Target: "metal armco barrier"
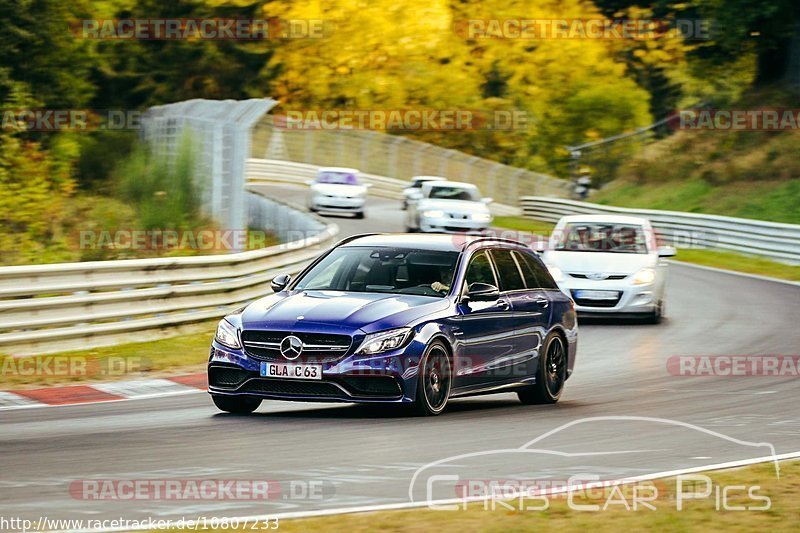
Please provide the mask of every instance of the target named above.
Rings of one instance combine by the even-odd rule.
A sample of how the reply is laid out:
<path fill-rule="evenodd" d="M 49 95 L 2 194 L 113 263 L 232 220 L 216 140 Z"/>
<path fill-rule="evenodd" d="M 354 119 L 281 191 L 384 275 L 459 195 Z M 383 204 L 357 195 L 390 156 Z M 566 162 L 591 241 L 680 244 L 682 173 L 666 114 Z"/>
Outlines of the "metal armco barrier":
<path fill-rule="evenodd" d="M 322 219 L 284 205 L 278 209 L 294 211 L 286 216 L 313 218 L 309 223 L 319 228 L 290 242 L 257 250 L 221 255 L 88 262 L 25 266 L 0 267 L 0 354 L 25 355 L 99 346 L 157 338 L 178 332 L 185 325 L 219 317 L 241 305 L 270 293 L 270 280 L 279 273 L 297 273 L 324 249 L 333 244 L 339 226 L 325 224 Z"/>
<path fill-rule="evenodd" d="M 315 165 L 281 160 L 261 159 L 248 159 L 246 166 L 246 176 L 248 183 L 257 183 L 261 182 L 299 184 L 303 184 L 314 178 L 319 166 Z M 400 200 L 402 191 L 407 186 L 407 182 L 397 179 L 362 173 L 360 175 L 365 182 L 373 185 L 369 190 L 369 195 L 375 195 Z M 493 203 L 488 206 L 494 215 L 519 215 L 521 211 L 518 207 L 497 203 Z"/>
<path fill-rule="evenodd" d="M 565 215 L 586 214 L 611 214 L 636 216 L 648 218 L 662 237 L 679 248 L 704 248 L 730 251 L 760 256 L 794 264 L 800 263 L 800 225 L 787 224 L 714 215 L 655 210 L 622 208 L 556 198 L 526 196 L 519 199 L 525 217 L 551 222 L 555 222 Z"/>

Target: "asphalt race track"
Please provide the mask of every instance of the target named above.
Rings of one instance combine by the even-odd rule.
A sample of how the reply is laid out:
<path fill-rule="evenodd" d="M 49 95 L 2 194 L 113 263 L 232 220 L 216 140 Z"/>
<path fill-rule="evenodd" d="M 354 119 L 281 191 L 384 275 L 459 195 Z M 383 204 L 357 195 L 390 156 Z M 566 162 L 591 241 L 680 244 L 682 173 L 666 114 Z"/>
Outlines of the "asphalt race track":
<path fill-rule="evenodd" d="M 621 323 L 582 323 L 575 371 L 558 406 L 522 406 L 512 393 L 452 401 L 445 415 L 427 419 L 411 418 L 403 411 L 336 404 L 264 403 L 255 415 L 243 417 L 218 413 L 205 393 L 164 398 L 91 405 L 0 411 L 0 515 L 35 519 L 44 514 L 52 518 L 243 516 L 407 502 L 413 474 L 430 462 L 445 461 L 434 468 L 423 468 L 410 492 L 416 501 L 427 497 L 426 475 L 446 473 L 464 479 L 532 478 L 562 480 L 574 474 L 593 474 L 604 478 L 630 476 L 771 455 L 770 443 L 778 454 L 800 450 L 800 389 L 798 377 L 680 377 L 666 371 L 669 356 L 800 354 L 800 287 L 697 269 L 674 264 L 670 268 L 666 320 L 660 325 Z M 281 494 L 267 501 L 89 501 L 70 495 L 70 482 L 88 479 L 230 479 L 281 481 Z M 403 215 L 396 201 L 371 197 L 365 220 L 330 216 L 341 227 L 341 236 L 364 231 L 403 231 Z M 302 204 L 303 189 L 263 186 L 266 193 L 279 190 L 283 199 Z M 433 485 L 431 494 L 437 498 L 454 498 L 453 487 L 446 484 Z M 569 422 L 577 422 L 520 450 L 526 443 Z M 309 498 L 308 487 L 322 488 Z"/>

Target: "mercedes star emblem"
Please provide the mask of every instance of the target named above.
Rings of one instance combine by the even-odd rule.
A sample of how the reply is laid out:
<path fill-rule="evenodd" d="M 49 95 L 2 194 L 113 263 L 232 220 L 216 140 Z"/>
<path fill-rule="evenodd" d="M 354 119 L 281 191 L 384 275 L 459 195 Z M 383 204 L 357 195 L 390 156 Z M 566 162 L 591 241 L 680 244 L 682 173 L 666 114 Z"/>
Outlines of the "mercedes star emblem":
<path fill-rule="evenodd" d="M 294 335 L 290 335 L 283 339 L 280 344 L 280 351 L 284 358 L 288 360 L 294 360 L 302 353 L 303 347 L 303 341 Z"/>

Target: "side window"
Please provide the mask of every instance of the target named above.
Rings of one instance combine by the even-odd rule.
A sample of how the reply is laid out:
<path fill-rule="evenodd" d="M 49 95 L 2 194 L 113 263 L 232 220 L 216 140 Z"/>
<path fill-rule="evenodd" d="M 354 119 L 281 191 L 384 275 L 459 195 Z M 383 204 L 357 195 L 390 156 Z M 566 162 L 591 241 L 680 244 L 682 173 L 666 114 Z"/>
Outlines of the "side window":
<path fill-rule="evenodd" d="M 526 288 L 525 283 L 522 278 L 510 250 L 498 249 L 490 251 L 495 261 L 500 279 L 502 291 L 509 291 L 522 289 Z"/>
<path fill-rule="evenodd" d="M 532 256 L 526 253 L 514 252 L 519 262 L 529 288 L 557 289 L 558 287 L 547 269 L 538 258 Z"/>
<path fill-rule="evenodd" d="M 490 261 L 486 252 L 482 251 L 472 256 L 465 277 L 466 287 L 473 283 L 479 282 L 493 285 L 497 285 Z"/>

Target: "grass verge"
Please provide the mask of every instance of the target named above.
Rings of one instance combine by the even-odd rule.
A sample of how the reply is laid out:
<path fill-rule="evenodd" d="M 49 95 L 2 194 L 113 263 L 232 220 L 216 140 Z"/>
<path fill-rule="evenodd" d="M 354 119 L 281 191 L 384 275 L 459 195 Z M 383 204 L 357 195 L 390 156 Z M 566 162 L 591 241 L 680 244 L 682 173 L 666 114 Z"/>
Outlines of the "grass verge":
<path fill-rule="evenodd" d="M 16 389 L 78 384 L 94 382 L 156 377 L 172 374 L 178 374 L 202 371 L 208 358 L 210 342 L 214 334 L 217 321 L 197 324 L 197 333 L 183 335 L 147 342 L 130 343 L 113 346 L 20 358 L 0 357 L 0 389 Z"/>
<path fill-rule="evenodd" d="M 658 489 L 657 497 L 650 502 L 654 509 L 639 505 L 633 510 L 633 486 L 620 487 L 616 493 L 611 489 L 594 489 L 584 494 L 576 492 L 575 504 L 601 506 L 599 511 L 577 510 L 569 506 L 566 496 L 550 497 L 546 510 L 541 499 L 507 501 L 510 507 L 497 503 L 474 503 L 455 511 L 421 509 L 351 514 L 309 519 L 281 520 L 278 529 L 284 532 L 324 531 L 328 533 L 356 533 L 376 531 L 402 532 L 435 531 L 460 533 L 466 531 L 495 532 L 518 531 L 591 531 L 595 532 L 652 531 L 686 532 L 715 530 L 722 531 L 796 531 L 800 518 L 800 461 L 781 462 L 781 477 L 777 480 L 773 463 L 765 463 L 748 467 L 708 473 L 711 485 L 699 480 L 694 484 L 683 481 L 682 493 L 696 492 L 701 494 L 705 488 L 712 488 L 709 497 L 683 501 L 681 510 L 677 510 L 678 478 L 639 483 L 642 498 L 656 495 L 648 486 Z M 769 497 L 769 508 L 762 510 L 731 510 L 732 506 L 751 507 L 765 507 L 767 502 L 751 497 Z M 717 489 L 720 495 L 719 510 L 716 501 Z M 721 495 L 727 486 L 728 490 L 724 501 Z"/>

